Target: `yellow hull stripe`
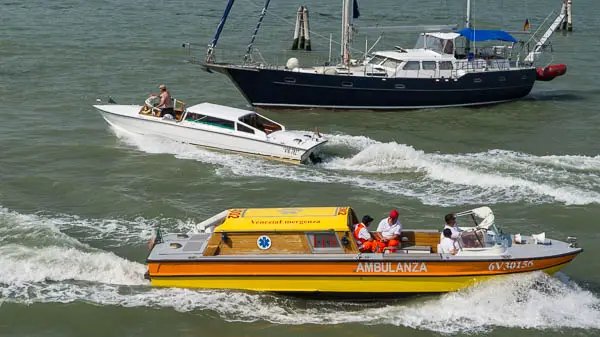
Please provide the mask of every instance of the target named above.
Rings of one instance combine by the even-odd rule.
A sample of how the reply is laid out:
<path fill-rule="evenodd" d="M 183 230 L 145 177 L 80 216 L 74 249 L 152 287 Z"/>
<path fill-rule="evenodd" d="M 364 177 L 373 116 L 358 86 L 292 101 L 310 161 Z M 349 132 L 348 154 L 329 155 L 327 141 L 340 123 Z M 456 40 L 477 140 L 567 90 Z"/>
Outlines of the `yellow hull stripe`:
<path fill-rule="evenodd" d="M 161 287 L 195 288 L 208 289 L 227 289 L 276 292 L 335 292 L 356 293 L 371 292 L 394 293 L 446 292 L 454 291 L 495 278 L 505 277 L 512 274 L 500 274 L 498 275 L 471 276 L 425 277 L 405 277 L 371 276 L 366 277 L 356 276 L 331 277 L 325 276 L 259 276 L 225 277 L 216 276 L 204 277 L 152 277 L 152 286 Z M 563 268 L 566 263 L 541 270 L 551 275 Z"/>

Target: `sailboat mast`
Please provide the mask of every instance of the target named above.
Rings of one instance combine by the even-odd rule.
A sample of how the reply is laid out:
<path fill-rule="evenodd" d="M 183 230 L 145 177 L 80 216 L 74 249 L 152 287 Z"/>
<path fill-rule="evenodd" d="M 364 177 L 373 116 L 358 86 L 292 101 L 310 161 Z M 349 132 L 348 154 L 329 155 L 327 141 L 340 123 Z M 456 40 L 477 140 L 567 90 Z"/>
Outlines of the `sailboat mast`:
<path fill-rule="evenodd" d="M 465 23 L 465 27 L 463 28 L 471 28 L 471 0 L 467 0 L 466 16 Z"/>
<path fill-rule="evenodd" d="M 467 0 L 466 16 L 465 21 L 465 28 L 467 29 L 471 28 L 471 0 Z M 470 49 L 471 45 L 469 40 L 467 38 L 465 46 L 465 50 L 467 53 L 467 55 L 470 51 Z"/>
<path fill-rule="evenodd" d="M 342 65 L 348 66 L 350 61 L 350 38 L 352 22 L 352 5 L 351 0 L 342 0 L 342 28 L 341 51 Z"/>

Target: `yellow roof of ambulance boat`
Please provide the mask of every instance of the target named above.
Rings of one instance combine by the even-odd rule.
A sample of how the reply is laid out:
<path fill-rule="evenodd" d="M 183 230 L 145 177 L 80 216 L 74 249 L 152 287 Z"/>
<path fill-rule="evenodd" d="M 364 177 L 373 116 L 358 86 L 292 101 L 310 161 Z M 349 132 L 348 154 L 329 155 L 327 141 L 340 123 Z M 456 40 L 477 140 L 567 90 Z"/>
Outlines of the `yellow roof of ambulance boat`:
<path fill-rule="evenodd" d="M 350 207 L 308 207 L 306 208 L 262 208 L 230 209 L 225 220 L 222 224 L 215 228 L 214 232 L 262 232 L 285 231 L 348 231 L 349 215 L 351 221 L 357 221 L 353 211 Z"/>

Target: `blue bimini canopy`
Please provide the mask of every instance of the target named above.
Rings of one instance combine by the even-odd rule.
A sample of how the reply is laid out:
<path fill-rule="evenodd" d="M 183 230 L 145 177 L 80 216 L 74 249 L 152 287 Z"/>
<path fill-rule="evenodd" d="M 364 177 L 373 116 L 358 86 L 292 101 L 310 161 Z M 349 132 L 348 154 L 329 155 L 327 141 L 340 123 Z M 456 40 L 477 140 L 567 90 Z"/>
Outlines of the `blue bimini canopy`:
<path fill-rule="evenodd" d="M 514 42 L 518 42 L 517 40 L 505 31 L 497 30 L 475 30 L 470 28 L 466 28 L 456 32 L 459 34 L 467 38 L 468 40 L 477 42 L 481 41 L 496 40 Z"/>

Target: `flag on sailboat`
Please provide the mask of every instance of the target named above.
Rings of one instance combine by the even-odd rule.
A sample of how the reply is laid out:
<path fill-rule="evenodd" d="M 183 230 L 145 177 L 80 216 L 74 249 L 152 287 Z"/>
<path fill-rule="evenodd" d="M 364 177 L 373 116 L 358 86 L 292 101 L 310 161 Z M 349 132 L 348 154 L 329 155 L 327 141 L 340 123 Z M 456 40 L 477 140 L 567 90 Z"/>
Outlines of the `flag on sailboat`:
<path fill-rule="evenodd" d="M 358 6 L 358 0 L 353 0 L 353 19 L 355 19 L 359 18 L 360 14 Z"/>
<path fill-rule="evenodd" d="M 523 31 L 527 31 L 530 27 L 530 25 L 528 19 L 529 18 L 526 18 L 523 29 Z"/>

